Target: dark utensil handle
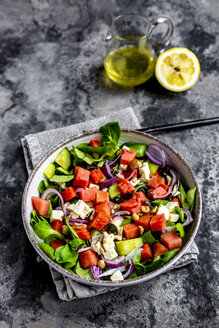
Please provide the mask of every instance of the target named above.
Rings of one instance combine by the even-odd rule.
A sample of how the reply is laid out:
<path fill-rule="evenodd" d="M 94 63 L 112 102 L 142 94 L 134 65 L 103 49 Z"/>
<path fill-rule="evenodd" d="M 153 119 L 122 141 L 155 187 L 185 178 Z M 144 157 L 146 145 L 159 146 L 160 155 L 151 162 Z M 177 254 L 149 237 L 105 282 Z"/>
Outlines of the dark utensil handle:
<path fill-rule="evenodd" d="M 203 119 L 199 120 L 184 122 L 160 126 L 145 127 L 137 129 L 137 131 L 142 131 L 150 133 L 157 132 L 168 131 L 172 131 L 182 129 L 197 127 L 200 127 L 206 125 L 215 124 L 219 123 L 219 117 L 215 117 L 213 118 Z"/>

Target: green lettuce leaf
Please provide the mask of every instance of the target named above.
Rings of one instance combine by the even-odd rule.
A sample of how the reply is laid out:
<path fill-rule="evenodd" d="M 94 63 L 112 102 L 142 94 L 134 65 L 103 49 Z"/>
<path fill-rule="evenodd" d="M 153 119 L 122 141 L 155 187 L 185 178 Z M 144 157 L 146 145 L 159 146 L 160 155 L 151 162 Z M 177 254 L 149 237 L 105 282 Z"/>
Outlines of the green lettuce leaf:
<path fill-rule="evenodd" d="M 56 249 L 55 254 L 55 258 L 58 264 L 59 263 L 64 263 L 68 262 L 71 263 L 75 263 L 72 266 L 76 264 L 78 258 L 78 254 L 76 250 L 71 250 L 68 244 L 64 245 L 66 246 L 61 246 Z"/>
<path fill-rule="evenodd" d="M 51 246 L 43 242 L 42 242 L 38 244 L 39 246 L 48 257 L 53 260 L 55 259 L 55 254 L 54 256 L 55 251 Z"/>
<path fill-rule="evenodd" d="M 192 188 L 186 193 L 186 197 L 187 201 L 190 206 L 190 210 L 192 213 L 192 211 L 194 207 L 196 194 L 196 189 L 198 188 L 194 187 Z"/>

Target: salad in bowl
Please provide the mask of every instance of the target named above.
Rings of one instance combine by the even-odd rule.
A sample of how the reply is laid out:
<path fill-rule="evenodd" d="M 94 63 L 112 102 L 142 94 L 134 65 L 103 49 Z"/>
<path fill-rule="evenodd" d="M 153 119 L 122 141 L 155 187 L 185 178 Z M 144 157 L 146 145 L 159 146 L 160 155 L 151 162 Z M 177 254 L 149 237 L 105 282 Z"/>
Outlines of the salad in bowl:
<path fill-rule="evenodd" d="M 44 165 L 43 174 L 45 178 L 38 182 L 38 194 L 31 194 L 32 212 L 29 218 L 31 233 L 37 237 L 37 247 L 56 269 L 60 266 L 60 272 L 65 272 L 74 279 L 76 277 L 105 284 L 110 282 L 133 281 L 154 271 L 158 271 L 181 252 L 187 240 L 191 238 L 191 227 L 193 220 L 193 211 L 196 201 L 197 185 L 188 186 L 181 181 L 180 173 L 161 145 L 156 142 L 137 142 L 132 139 L 121 143 L 121 131 L 118 122 L 111 122 L 99 128 L 99 135 L 84 142 L 59 149 L 52 161 Z"/>

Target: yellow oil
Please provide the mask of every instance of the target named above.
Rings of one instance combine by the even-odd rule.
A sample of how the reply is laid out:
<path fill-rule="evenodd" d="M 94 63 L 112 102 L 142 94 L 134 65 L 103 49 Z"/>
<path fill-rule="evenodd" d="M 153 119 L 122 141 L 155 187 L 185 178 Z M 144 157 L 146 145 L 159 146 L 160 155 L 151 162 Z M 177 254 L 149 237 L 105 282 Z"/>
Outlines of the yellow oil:
<path fill-rule="evenodd" d="M 144 48 L 139 48 L 132 46 L 126 46 L 118 49 L 109 53 L 106 57 L 104 61 L 104 65 L 106 72 L 111 79 L 115 82 L 123 86 L 132 87 L 143 83 L 147 80 L 153 75 L 154 71 L 155 64 L 155 60 L 152 54 L 148 49 Z"/>

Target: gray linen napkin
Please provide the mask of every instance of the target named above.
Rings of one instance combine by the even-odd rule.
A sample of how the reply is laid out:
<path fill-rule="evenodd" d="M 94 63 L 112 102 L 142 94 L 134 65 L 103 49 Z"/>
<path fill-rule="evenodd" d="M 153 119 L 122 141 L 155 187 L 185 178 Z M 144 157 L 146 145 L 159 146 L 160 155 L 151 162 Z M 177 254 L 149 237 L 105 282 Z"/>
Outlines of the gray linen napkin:
<path fill-rule="evenodd" d="M 72 125 L 66 127 L 50 130 L 28 135 L 21 140 L 28 174 L 30 174 L 33 169 L 42 158 L 59 143 L 71 137 L 84 132 L 96 129 L 110 121 L 119 121 L 121 128 L 125 128 L 136 129 L 140 127 L 140 125 L 131 107 L 129 107 L 116 112 L 112 112 L 110 115 L 96 119 L 90 121 Z M 64 276 L 52 268 L 50 267 L 51 274 L 56 287 L 58 295 L 61 300 L 69 301 L 78 298 L 85 298 L 97 295 L 120 288 L 121 287 L 115 287 L 111 288 L 107 287 L 93 287 L 78 283 L 71 279 Z M 191 246 L 181 258 L 171 269 L 178 268 L 186 265 L 197 260 L 199 253 L 199 251 L 194 241 Z"/>

